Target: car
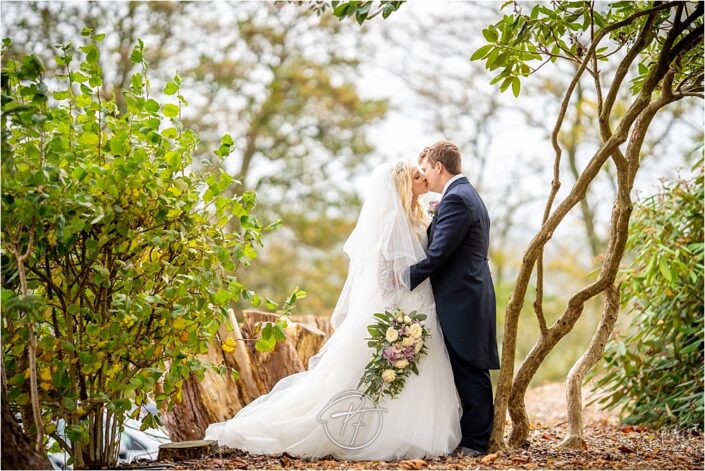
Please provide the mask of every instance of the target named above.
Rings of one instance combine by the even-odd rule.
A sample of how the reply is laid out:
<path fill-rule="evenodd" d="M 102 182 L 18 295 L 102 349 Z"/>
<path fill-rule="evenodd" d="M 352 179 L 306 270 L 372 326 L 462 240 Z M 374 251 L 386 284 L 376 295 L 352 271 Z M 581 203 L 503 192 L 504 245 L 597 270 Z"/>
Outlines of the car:
<path fill-rule="evenodd" d="M 168 433 L 163 427 L 141 431 L 141 421 L 137 419 L 126 419 L 124 423 L 124 429 L 121 434 L 120 447 L 118 457 L 118 464 L 127 464 L 139 459 L 154 460 L 158 459 L 159 445 L 171 442 Z M 72 465 L 67 464 L 70 455 L 63 450 L 59 453 L 49 453 L 48 457 L 54 469 L 73 469 Z M 57 425 L 57 432 L 65 441 L 70 442 L 64 433 L 65 423 L 61 419 Z M 149 412 L 156 413 L 158 409 L 153 405 L 142 406 L 143 413 Z M 47 447 L 51 447 L 56 441 L 50 436 Z"/>

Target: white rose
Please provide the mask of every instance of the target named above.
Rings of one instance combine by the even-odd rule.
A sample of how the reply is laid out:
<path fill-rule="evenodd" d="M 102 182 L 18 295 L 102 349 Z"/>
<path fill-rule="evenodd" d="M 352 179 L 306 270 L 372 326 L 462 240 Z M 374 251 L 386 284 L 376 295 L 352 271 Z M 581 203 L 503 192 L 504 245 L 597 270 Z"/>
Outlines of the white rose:
<path fill-rule="evenodd" d="M 407 315 L 406 314 L 403 318 L 403 321 L 408 324 L 412 322 L 411 318 Z"/>
<path fill-rule="evenodd" d="M 420 339 L 416 342 L 415 347 L 415 353 L 418 353 L 424 345 L 423 340 Z"/>
<path fill-rule="evenodd" d="M 386 332 L 386 340 L 389 342 L 394 342 L 398 337 L 398 331 L 392 327 L 389 327 Z"/>
<path fill-rule="evenodd" d="M 418 324 L 412 324 L 410 328 L 410 335 L 414 338 L 420 338 L 422 334 L 422 327 Z"/>
<path fill-rule="evenodd" d="M 404 318 L 404 316 L 402 312 L 397 312 L 396 317 L 395 315 L 395 320 L 399 322 L 402 322 Z"/>
<path fill-rule="evenodd" d="M 408 360 L 404 359 L 397 361 L 394 365 L 396 368 L 401 369 L 402 369 L 408 366 Z"/>
<path fill-rule="evenodd" d="M 382 374 L 382 378 L 385 382 L 389 383 L 395 380 L 396 376 L 396 374 L 393 370 L 389 369 L 386 369 Z"/>
<path fill-rule="evenodd" d="M 404 347 L 408 347 L 413 345 L 416 343 L 416 339 L 415 339 L 411 337 L 407 337 L 402 340 L 402 346 Z"/>

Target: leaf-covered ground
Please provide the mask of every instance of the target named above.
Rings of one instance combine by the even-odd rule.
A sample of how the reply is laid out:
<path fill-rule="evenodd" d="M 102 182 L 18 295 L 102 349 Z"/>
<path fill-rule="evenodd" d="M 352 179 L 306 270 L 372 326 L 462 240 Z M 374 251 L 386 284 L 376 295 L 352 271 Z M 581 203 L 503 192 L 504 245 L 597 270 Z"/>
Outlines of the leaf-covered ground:
<path fill-rule="evenodd" d="M 586 438 L 589 448 L 583 451 L 570 451 L 560 450 L 555 447 L 562 439 L 567 429 L 563 384 L 549 384 L 529 390 L 526 399 L 533 426 L 530 438 L 531 446 L 526 450 L 515 450 L 474 458 L 461 458 L 447 457 L 430 460 L 380 461 L 341 461 L 333 459 L 303 460 L 284 455 L 280 456 L 253 455 L 237 450 L 222 448 L 212 456 L 199 460 L 160 464 L 172 469 L 405 469 L 624 469 L 703 469 L 704 443 L 703 434 L 694 434 L 659 432 L 642 427 L 620 425 L 615 414 L 598 411 L 595 405 L 585 409 Z"/>

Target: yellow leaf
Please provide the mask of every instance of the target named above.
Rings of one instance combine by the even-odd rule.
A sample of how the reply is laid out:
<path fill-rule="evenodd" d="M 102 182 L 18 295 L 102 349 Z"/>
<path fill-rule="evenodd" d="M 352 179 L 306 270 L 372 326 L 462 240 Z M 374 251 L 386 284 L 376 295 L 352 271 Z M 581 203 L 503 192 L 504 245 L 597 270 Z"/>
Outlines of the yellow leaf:
<path fill-rule="evenodd" d="M 173 326 L 176 330 L 180 330 L 184 329 L 186 325 L 185 321 L 181 318 L 178 318 L 174 321 Z"/>
<path fill-rule="evenodd" d="M 52 378 L 51 372 L 50 368 L 42 368 L 40 371 L 40 379 L 44 381 L 50 382 Z"/>
<path fill-rule="evenodd" d="M 111 378 L 115 376 L 121 368 L 120 364 L 116 363 L 106 372 L 106 373 L 108 377 L 112 377 Z"/>
<path fill-rule="evenodd" d="M 228 353 L 231 353 L 235 351 L 235 345 L 236 347 L 235 341 L 234 339 L 230 337 L 223 342 L 222 346 L 222 350 Z"/>
<path fill-rule="evenodd" d="M 50 390 L 51 388 L 51 383 L 42 381 L 39 385 L 41 389 L 45 391 L 45 392 Z"/>

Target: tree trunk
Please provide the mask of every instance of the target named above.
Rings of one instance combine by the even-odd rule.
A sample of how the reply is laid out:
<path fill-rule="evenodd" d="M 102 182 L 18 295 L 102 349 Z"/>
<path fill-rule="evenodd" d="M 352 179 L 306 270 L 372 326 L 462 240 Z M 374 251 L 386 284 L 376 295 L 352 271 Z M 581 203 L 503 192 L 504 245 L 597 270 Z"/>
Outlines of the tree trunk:
<path fill-rule="evenodd" d="M 583 437 L 582 406 L 582 398 L 581 389 L 584 376 L 599 360 L 603 353 L 608 339 L 614 328 L 619 312 L 620 289 L 618 285 L 611 285 L 605 292 L 603 313 L 597 330 L 591 340 L 589 347 L 571 369 L 566 381 L 566 393 L 569 428 L 569 433 L 559 446 L 565 448 L 587 449 L 587 444 Z"/>
<path fill-rule="evenodd" d="M 664 82 L 664 92 L 660 98 L 647 104 L 635 118 L 629 138 L 625 159 L 621 160 L 616 159 L 618 184 L 618 192 L 611 216 L 608 245 L 598 280 L 574 295 L 570 300 L 565 313 L 537 343 L 523 363 L 512 385 L 509 400 L 509 409 L 513 425 L 510 440 L 510 446 L 523 446 L 528 438 L 530 426 L 524 403 L 524 396 L 529 383 L 539 366 L 558 341 L 570 331 L 581 314 L 585 302 L 601 292 L 611 289 L 624 253 L 628 236 L 629 221 L 633 207 L 630 196 L 639 167 L 639 160 L 642 146 L 649 127 L 656 113 L 663 107 L 676 100 L 670 92 L 673 71 L 667 73 Z"/>
<path fill-rule="evenodd" d="M 35 450 L 32 440 L 25 434 L 17 422 L 10 408 L 8 399 L 5 392 L 5 388 L 3 383 L 2 388 L 2 423 L 1 434 L 2 440 L 0 469 L 52 469 L 52 466 L 46 455 Z"/>

